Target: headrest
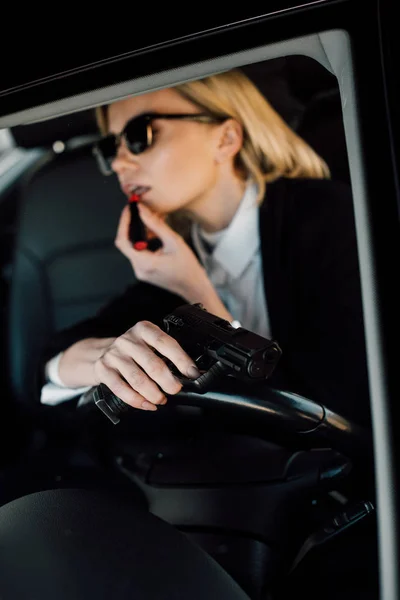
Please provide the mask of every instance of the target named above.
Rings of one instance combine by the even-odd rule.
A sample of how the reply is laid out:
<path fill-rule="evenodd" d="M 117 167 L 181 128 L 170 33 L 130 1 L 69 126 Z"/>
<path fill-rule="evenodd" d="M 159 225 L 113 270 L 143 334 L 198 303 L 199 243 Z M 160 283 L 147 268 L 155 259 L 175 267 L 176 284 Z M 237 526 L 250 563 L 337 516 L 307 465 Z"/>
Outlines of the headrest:
<path fill-rule="evenodd" d="M 296 124 L 304 109 L 304 105 L 292 94 L 287 77 L 287 61 L 286 57 L 281 57 L 270 61 L 248 65 L 241 67 L 241 71 L 254 83 L 259 90 L 266 98 L 271 105 L 290 126 L 296 127 Z"/>
<path fill-rule="evenodd" d="M 55 142 L 62 141 L 65 145 L 71 140 L 77 138 L 93 137 L 99 134 L 95 117 L 94 110 L 91 109 L 71 114 L 32 124 L 23 125 L 19 125 L 11 129 L 11 133 L 17 145 L 24 148 L 51 148 Z"/>
<path fill-rule="evenodd" d="M 256 85 L 282 117 L 290 123 L 294 119 L 319 95 L 334 91 L 339 91 L 336 77 L 317 61 L 311 57 L 295 55 L 283 57 L 260 63 L 245 66 L 242 69 L 246 74 Z"/>
<path fill-rule="evenodd" d="M 308 105 L 321 94 L 327 94 L 335 92 L 339 93 L 338 82 L 336 76 L 331 73 L 316 60 L 306 56 L 291 56 L 286 58 L 286 76 L 288 84 L 292 94 L 296 97 L 299 102 Z"/>

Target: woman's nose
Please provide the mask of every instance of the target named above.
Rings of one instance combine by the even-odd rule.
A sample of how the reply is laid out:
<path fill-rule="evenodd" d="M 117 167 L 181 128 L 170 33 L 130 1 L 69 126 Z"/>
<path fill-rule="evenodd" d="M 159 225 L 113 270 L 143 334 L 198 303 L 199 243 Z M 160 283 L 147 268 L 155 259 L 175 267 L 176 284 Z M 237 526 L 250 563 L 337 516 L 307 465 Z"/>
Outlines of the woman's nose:
<path fill-rule="evenodd" d="M 112 170 L 117 173 L 128 168 L 133 169 L 137 168 L 138 164 L 133 154 L 129 152 L 129 151 L 123 141 L 118 148 L 116 155 L 111 164 Z"/>

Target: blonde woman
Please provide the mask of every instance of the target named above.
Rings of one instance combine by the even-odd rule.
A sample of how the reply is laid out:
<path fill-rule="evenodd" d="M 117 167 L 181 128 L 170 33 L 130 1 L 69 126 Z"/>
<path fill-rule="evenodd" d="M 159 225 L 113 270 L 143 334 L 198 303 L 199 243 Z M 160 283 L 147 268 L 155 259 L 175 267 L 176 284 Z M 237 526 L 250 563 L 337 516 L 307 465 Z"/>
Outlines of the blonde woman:
<path fill-rule="evenodd" d="M 119 100 L 96 111 L 103 138 L 95 148 L 102 173 L 115 173 L 126 196 L 140 195 L 140 215 L 147 228 L 163 242 L 156 252 L 135 250 L 128 239 L 129 209 L 122 211 L 115 244 L 130 262 L 138 282 L 94 317 L 56 335 L 46 349 L 40 373 L 43 403 L 49 383 L 63 389 L 64 397 L 75 397 L 90 386 L 103 382 L 125 402 L 138 409 L 154 411 L 167 401 L 165 395 L 180 392 L 181 385 L 154 350 L 172 361 L 183 375 L 195 377 L 199 374 L 193 360 L 162 329 L 162 317 L 183 302 L 199 302 L 216 315 L 278 341 L 284 353 L 270 384 L 296 391 L 360 421 L 368 411 L 362 311 L 351 192 L 344 184 L 331 181 L 327 164 L 291 130 L 241 70 L 234 70 L 176 86 Z"/>

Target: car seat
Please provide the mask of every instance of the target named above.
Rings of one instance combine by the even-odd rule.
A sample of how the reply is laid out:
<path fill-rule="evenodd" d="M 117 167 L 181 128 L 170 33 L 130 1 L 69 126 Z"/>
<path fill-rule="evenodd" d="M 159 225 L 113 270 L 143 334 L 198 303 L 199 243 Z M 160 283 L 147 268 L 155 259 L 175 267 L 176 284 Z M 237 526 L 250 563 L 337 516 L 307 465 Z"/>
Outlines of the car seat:
<path fill-rule="evenodd" d="M 37 356 L 47 339 L 54 333 L 92 315 L 98 309 L 136 280 L 128 260 L 113 246 L 120 213 L 126 200 L 114 176 L 106 177 L 100 174 L 91 151 L 91 144 L 96 134 L 95 118 L 90 110 L 41 123 L 17 127 L 11 132 L 20 147 L 44 147 L 48 149 L 46 159 L 24 177 L 20 184 L 17 231 L 14 249 L 8 312 L 9 367 L 11 391 L 16 401 L 25 406 L 32 404 L 33 394 L 34 363 L 31 358 Z"/>
<path fill-rule="evenodd" d="M 297 133 L 326 161 L 330 168 L 332 179 L 351 184 L 348 158 L 342 114 L 341 109 L 341 102 L 339 92 L 334 89 L 317 95 L 308 103 L 298 128 Z"/>
<path fill-rule="evenodd" d="M 313 59 L 305 56 L 286 57 L 285 68 L 285 75 L 290 93 L 304 108 L 297 121 L 296 131 L 327 163 L 330 169 L 332 178 L 350 184 L 350 175 L 344 128 L 340 93 L 336 77 Z"/>

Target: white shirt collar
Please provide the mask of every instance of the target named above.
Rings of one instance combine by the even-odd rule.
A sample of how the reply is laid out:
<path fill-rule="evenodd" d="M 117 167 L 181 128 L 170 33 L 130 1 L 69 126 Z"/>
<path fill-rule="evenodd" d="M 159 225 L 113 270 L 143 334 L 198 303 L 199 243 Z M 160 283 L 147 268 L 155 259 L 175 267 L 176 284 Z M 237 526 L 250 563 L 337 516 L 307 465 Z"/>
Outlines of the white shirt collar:
<path fill-rule="evenodd" d="M 217 262 L 233 278 L 239 278 L 259 249 L 259 240 L 258 221 L 259 215 L 257 199 L 258 186 L 253 182 L 249 181 L 242 199 L 234 216 L 227 228 L 215 234 L 206 234 L 205 238 L 217 242 L 211 256 L 206 252 L 201 238 L 202 234 L 198 224 L 192 224 L 192 239 L 202 263 L 206 265 L 208 261 Z"/>

